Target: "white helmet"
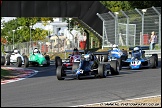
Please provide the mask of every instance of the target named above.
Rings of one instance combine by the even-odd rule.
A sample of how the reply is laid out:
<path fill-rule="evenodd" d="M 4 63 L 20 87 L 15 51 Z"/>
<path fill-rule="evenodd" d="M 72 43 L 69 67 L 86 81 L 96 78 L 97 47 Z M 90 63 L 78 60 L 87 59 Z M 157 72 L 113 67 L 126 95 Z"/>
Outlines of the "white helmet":
<path fill-rule="evenodd" d="M 38 53 L 38 49 L 34 49 L 34 53 Z"/>
<path fill-rule="evenodd" d="M 14 50 L 14 53 L 18 53 L 19 51 L 18 50 Z"/>
<path fill-rule="evenodd" d="M 139 51 L 139 47 L 136 47 L 132 50 L 136 51 Z"/>
<path fill-rule="evenodd" d="M 114 44 L 113 47 L 114 48 L 118 48 L 118 45 Z"/>

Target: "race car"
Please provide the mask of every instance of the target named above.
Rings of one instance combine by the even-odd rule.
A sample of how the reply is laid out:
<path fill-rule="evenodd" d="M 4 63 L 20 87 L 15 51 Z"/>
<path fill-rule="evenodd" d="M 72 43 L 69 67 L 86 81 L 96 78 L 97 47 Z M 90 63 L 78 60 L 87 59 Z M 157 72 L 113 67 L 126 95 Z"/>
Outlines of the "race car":
<path fill-rule="evenodd" d="M 72 52 L 72 54 L 69 54 L 68 58 L 67 59 L 63 59 L 63 60 L 58 56 L 55 57 L 55 64 L 56 68 L 59 66 L 63 65 L 67 68 L 72 68 L 73 63 L 76 62 L 80 62 L 81 56 L 84 52 L 84 50 L 79 50 L 76 48 L 72 49 L 74 50 L 65 50 L 65 52 Z"/>
<path fill-rule="evenodd" d="M 119 73 L 119 65 L 117 60 L 113 60 L 109 63 L 100 62 L 96 56 L 96 55 L 92 53 L 88 53 L 83 55 L 82 56 L 80 60 L 80 62 L 74 62 L 71 70 L 69 70 L 63 65 L 57 67 L 56 71 L 57 79 L 60 80 L 65 80 L 63 79 L 71 77 L 74 78 L 79 79 L 79 80 L 86 77 L 90 77 L 92 76 L 96 78 L 97 77 L 105 78 L 109 73 L 110 71 L 112 75 L 118 75 Z"/>
<path fill-rule="evenodd" d="M 128 53 L 131 54 L 131 57 L 124 61 L 122 61 L 123 67 L 127 67 L 131 69 L 135 69 L 148 68 L 156 68 L 158 65 L 158 55 L 156 54 L 151 54 L 153 55 L 149 57 L 145 57 L 145 51 L 143 49 L 146 47 L 135 46 L 131 52 Z M 130 51 L 132 48 L 129 48 Z"/>
<path fill-rule="evenodd" d="M 128 58 L 128 54 L 126 50 L 122 49 L 121 51 L 118 47 L 118 45 L 114 44 L 111 50 L 107 51 L 109 52 L 108 59 L 109 60 L 113 60 L 111 59 L 115 60 L 114 59 L 118 60 L 120 68 L 121 71 L 122 68 L 122 63 L 123 59 L 124 61 Z"/>
<path fill-rule="evenodd" d="M 20 66 L 24 65 L 24 67 L 28 67 L 29 65 L 29 61 L 27 56 L 25 55 L 21 55 L 18 49 L 16 48 L 12 51 L 5 51 L 6 55 L 7 54 L 5 58 L 5 56 L 1 56 L 1 65 L 6 65 L 7 66 L 13 64 L 11 65 L 16 65 L 18 67 L 22 67 Z"/>
<path fill-rule="evenodd" d="M 34 48 L 33 52 L 31 54 L 30 52 L 29 59 L 29 65 L 36 66 L 49 66 L 50 64 L 50 59 L 49 55 L 44 55 L 37 49 L 39 48 Z"/>

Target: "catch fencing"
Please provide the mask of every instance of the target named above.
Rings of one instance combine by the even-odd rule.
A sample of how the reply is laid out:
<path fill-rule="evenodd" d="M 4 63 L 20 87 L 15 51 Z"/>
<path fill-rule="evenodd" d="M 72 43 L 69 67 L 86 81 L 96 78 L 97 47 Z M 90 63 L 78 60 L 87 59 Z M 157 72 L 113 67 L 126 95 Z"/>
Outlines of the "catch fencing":
<path fill-rule="evenodd" d="M 112 13 L 112 12 L 105 13 L 101 14 L 97 13 L 98 17 L 103 21 L 103 29 L 102 48 L 105 47 L 109 47 L 113 45 L 111 44 L 117 44 L 120 46 L 126 46 L 145 45 L 149 45 L 149 39 L 152 31 L 156 31 L 155 32 L 158 37 L 158 41 L 157 45 L 161 48 L 161 7 L 150 7 L 152 8 L 143 9 L 139 9 L 135 8 L 134 10 L 126 11 L 122 11 Z"/>

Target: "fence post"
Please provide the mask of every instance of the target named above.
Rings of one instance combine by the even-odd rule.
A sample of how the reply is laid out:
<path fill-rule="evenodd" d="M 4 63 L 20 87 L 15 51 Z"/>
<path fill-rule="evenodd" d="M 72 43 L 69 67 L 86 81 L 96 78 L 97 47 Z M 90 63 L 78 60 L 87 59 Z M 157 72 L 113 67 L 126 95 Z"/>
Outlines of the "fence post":
<path fill-rule="evenodd" d="M 142 31 L 140 36 L 143 36 L 141 37 L 140 38 L 140 45 L 143 45 L 143 40 L 144 28 L 144 11 L 143 14 L 136 8 L 134 9 L 141 15 L 142 19 Z"/>
<path fill-rule="evenodd" d="M 126 32 L 126 46 L 130 45 L 128 44 L 129 40 L 128 33 L 129 35 L 129 18 L 125 13 L 125 12 L 121 10 L 122 13 L 127 19 Z"/>
<path fill-rule="evenodd" d="M 159 44 L 160 49 L 161 47 L 161 15 L 153 5 L 152 7 L 159 16 L 159 43 L 158 41 Z"/>

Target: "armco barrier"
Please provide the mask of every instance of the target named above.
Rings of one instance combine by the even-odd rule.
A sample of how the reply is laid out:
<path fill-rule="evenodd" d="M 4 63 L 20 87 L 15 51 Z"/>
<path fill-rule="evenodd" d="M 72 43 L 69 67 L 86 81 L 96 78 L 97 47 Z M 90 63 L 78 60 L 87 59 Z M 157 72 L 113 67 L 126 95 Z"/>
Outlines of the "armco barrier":
<path fill-rule="evenodd" d="M 148 56 L 154 54 L 158 54 L 158 57 L 161 58 L 161 50 L 143 50 L 145 51 L 145 55 Z"/>

